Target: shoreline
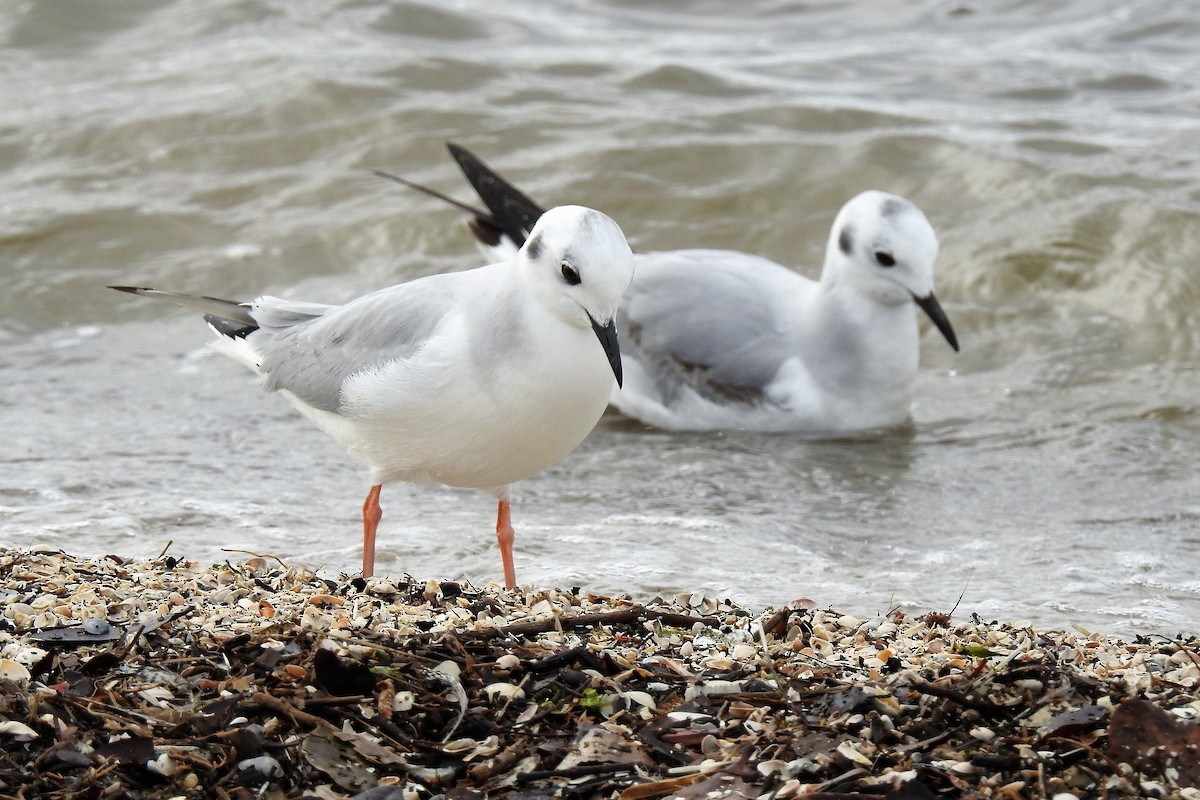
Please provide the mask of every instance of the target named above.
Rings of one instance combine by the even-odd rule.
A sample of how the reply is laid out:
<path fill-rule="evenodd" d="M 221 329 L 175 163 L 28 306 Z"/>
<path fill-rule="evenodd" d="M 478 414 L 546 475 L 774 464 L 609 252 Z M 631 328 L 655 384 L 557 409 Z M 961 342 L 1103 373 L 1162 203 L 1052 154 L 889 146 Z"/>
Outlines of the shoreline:
<path fill-rule="evenodd" d="M 0 548 L 0 793 L 13 796 L 286 798 L 577 797 L 816 797 L 1200 797 L 1200 642 L 1151 636 L 1125 639 L 901 612 L 868 620 L 808 605 L 755 611 L 696 594 L 645 603 L 547 588 L 510 590 L 450 582 L 324 577 L 265 556 L 207 567 L 171 556 L 134 561 Z"/>

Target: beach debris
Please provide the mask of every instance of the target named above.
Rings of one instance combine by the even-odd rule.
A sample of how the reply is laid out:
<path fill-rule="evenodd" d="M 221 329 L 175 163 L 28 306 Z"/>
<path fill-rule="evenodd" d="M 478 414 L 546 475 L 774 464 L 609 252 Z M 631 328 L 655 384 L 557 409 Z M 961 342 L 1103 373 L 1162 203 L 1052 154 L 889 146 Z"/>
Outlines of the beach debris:
<path fill-rule="evenodd" d="M 1175 782 L 1180 786 L 1196 789 L 1200 787 L 1200 723 L 1186 722 L 1148 700 L 1134 698 L 1122 703 L 1114 709 L 1108 731 L 1108 752 L 1115 760 L 1164 772 L 1170 771 Z"/>
<path fill-rule="evenodd" d="M 883 798 L 1200 796 L 1200 661 L 1197 640 L 1120 640 L 1078 631 L 1049 631 L 942 615 L 853 615 L 805 601 L 755 614 L 705 591 L 643 602 L 547 588 L 515 591 L 414 578 L 330 578 L 268 558 L 204 566 L 175 557 L 148 561 L 77 558 L 53 551 L 0 551 L 0 795 L 26 797 L 230 798 L 289 797 L 475 800 L 479 798 Z"/>

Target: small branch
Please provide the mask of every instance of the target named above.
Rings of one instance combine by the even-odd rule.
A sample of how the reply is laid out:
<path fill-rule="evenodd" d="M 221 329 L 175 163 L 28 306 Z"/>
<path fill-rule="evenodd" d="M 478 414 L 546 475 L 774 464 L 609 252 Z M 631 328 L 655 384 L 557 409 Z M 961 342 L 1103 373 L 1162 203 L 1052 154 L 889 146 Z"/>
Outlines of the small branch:
<path fill-rule="evenodd" d="M 622 772 L 633 772 L 639 766 L 647 766 L 631 763 L 597 763 L 559 769 L 533 771 L 521 773 L 517 776 L 517 782 L 522 784 L 550 778 L 569 778 L 604 775 Z"/>
<path fill-rule="evenodd" d="M 924 681 L 914 680 L 909 684 L 909 688 L 925 694 L 949 700 L 963 707 L 972 709 L 989 716 L 1001 716 L 1004 712 L 1004 708 L 989 701 L 971 699 L 963 693 L 958 691 L 941 687 Z"/>
<path fill-rule="evenodd" d="M 488 639 L 509 635 L 524 636 L 566 629 L 610 625 L 631 625 L 650 619 L 656 619 L 677 627 L 690 627 L 698 623 L 706 627 L 716 627 L 721 623 L 716 617 L 697 617 L 652 609 L 639 605 L 632 605 L 611 611 L 565 616 L 554 615 L 533 620 L 527 620 L 488 630 L 462 632 L 457 634 L 460 639 Z"/>
<path fill-rule="evenodd" d="M 295 723 L 302 723 L 310 727 L 320 729 L 337 729 L 329 721 L 301 710 L 284 700 L 275 697 L 260 690 L 252 695 L 251 700 L 254 704 L 264 707 L 288 717 Z"/>
<path fill-rule="evenodd" d="M 364 695 L 346 695 L 344 696 L 314 697 L 305 699 L 304 702 L 306 708 L 318 707 L 355 706 L 370 699 Z"/>
<path fill-rule="evenodd" d="M 132 722 L 153 726 L 172 726 L 171 722 L 153 716 L 99 701 L 91 698 L 60 695 L 61 699 L 74 705 L 87 713 L 102 719 L 117 720 Z"/>

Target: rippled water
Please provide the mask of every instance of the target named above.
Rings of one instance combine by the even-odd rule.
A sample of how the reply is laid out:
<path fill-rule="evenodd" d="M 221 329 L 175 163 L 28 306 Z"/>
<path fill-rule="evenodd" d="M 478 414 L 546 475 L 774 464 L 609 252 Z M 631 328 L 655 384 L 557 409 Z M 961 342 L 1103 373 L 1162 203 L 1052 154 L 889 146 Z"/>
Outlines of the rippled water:
<path fill-rule="evenodd" d="M 519 579 L 645 596 L 694 588 L 762 607 L 806 596 L 860 615 L 958 607 L 957 614 L 1131 633 L 1197 633 L 1200 545 L 1200 21 L 1193 2 L 1092 0 L 1062 2 L 761 3 L 749 11 L 723 2 L 340 2 L 63 2 L 0 5 L 0 270 L 0 545 L 50 544 L 76 553 L 175 554 L 220 561 L 235 547 L 347 570 L 359 563 L 358 510 L 366 484 L 344 455 L 276 397 L 261 397 L 253 377 L 206 350 L 207 330 L 187 313 L 103 290 L 105 283 L 134 283 L 246 298 L 261 291 L 332 302 L 417 275 L 480 264 L 454 211 L 369 176 L 372 167 L 398 172 L 467 198 L 443 141 L 468 145 L 544 203 L 583 202 L 613 214 L 638 249 L 705 246 L 751 250 L 815 275 L 832 216 L 847 198 L 868 187 L 905 194 L 923 208 L 943 240 L 936 285 L 964 345 L 957 355 L 928 330 L 912 426 L 882 438 L 834 442 L 752 435 L 670 435 L 608 417 L 577 453 L 522 486 L 514 509 Z M 380 570 L 498 580 L 491 501 L 466 491 L 385 488 Z"/>

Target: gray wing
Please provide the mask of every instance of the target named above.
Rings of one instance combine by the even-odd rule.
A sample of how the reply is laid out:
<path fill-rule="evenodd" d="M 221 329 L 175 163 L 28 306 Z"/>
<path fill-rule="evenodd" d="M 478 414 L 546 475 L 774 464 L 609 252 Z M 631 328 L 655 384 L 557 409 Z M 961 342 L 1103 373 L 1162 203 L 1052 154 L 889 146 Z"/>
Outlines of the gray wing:
<path fill-rule="evenodd" d="M 643 363 L 665 405 L 685 386 L 711 401 L 755 403 L 765 400 L 764 391 L 790 353 L 783 342 L 776 300 L 781 284 L 799 277 L 771 261 L 736 252 L 695 250 L 636 255 L 635 276 L 618 316 L 622 352 Z"/>
<path fill-rule="evenodd" d="M 264 297 L 255 302 L 252 313 L 260 328 L 249 341 L 261 355 L 260 368 L 266 375 L 266 390 L 285 389 L 315 408 L 337 413 L 341 405 L 341 387 L 351 375 L 408 357 L 433 335 L 454 305 L 453 275 L 436 275 L 374 292 L 342 306 L 323 306 Z"/>

